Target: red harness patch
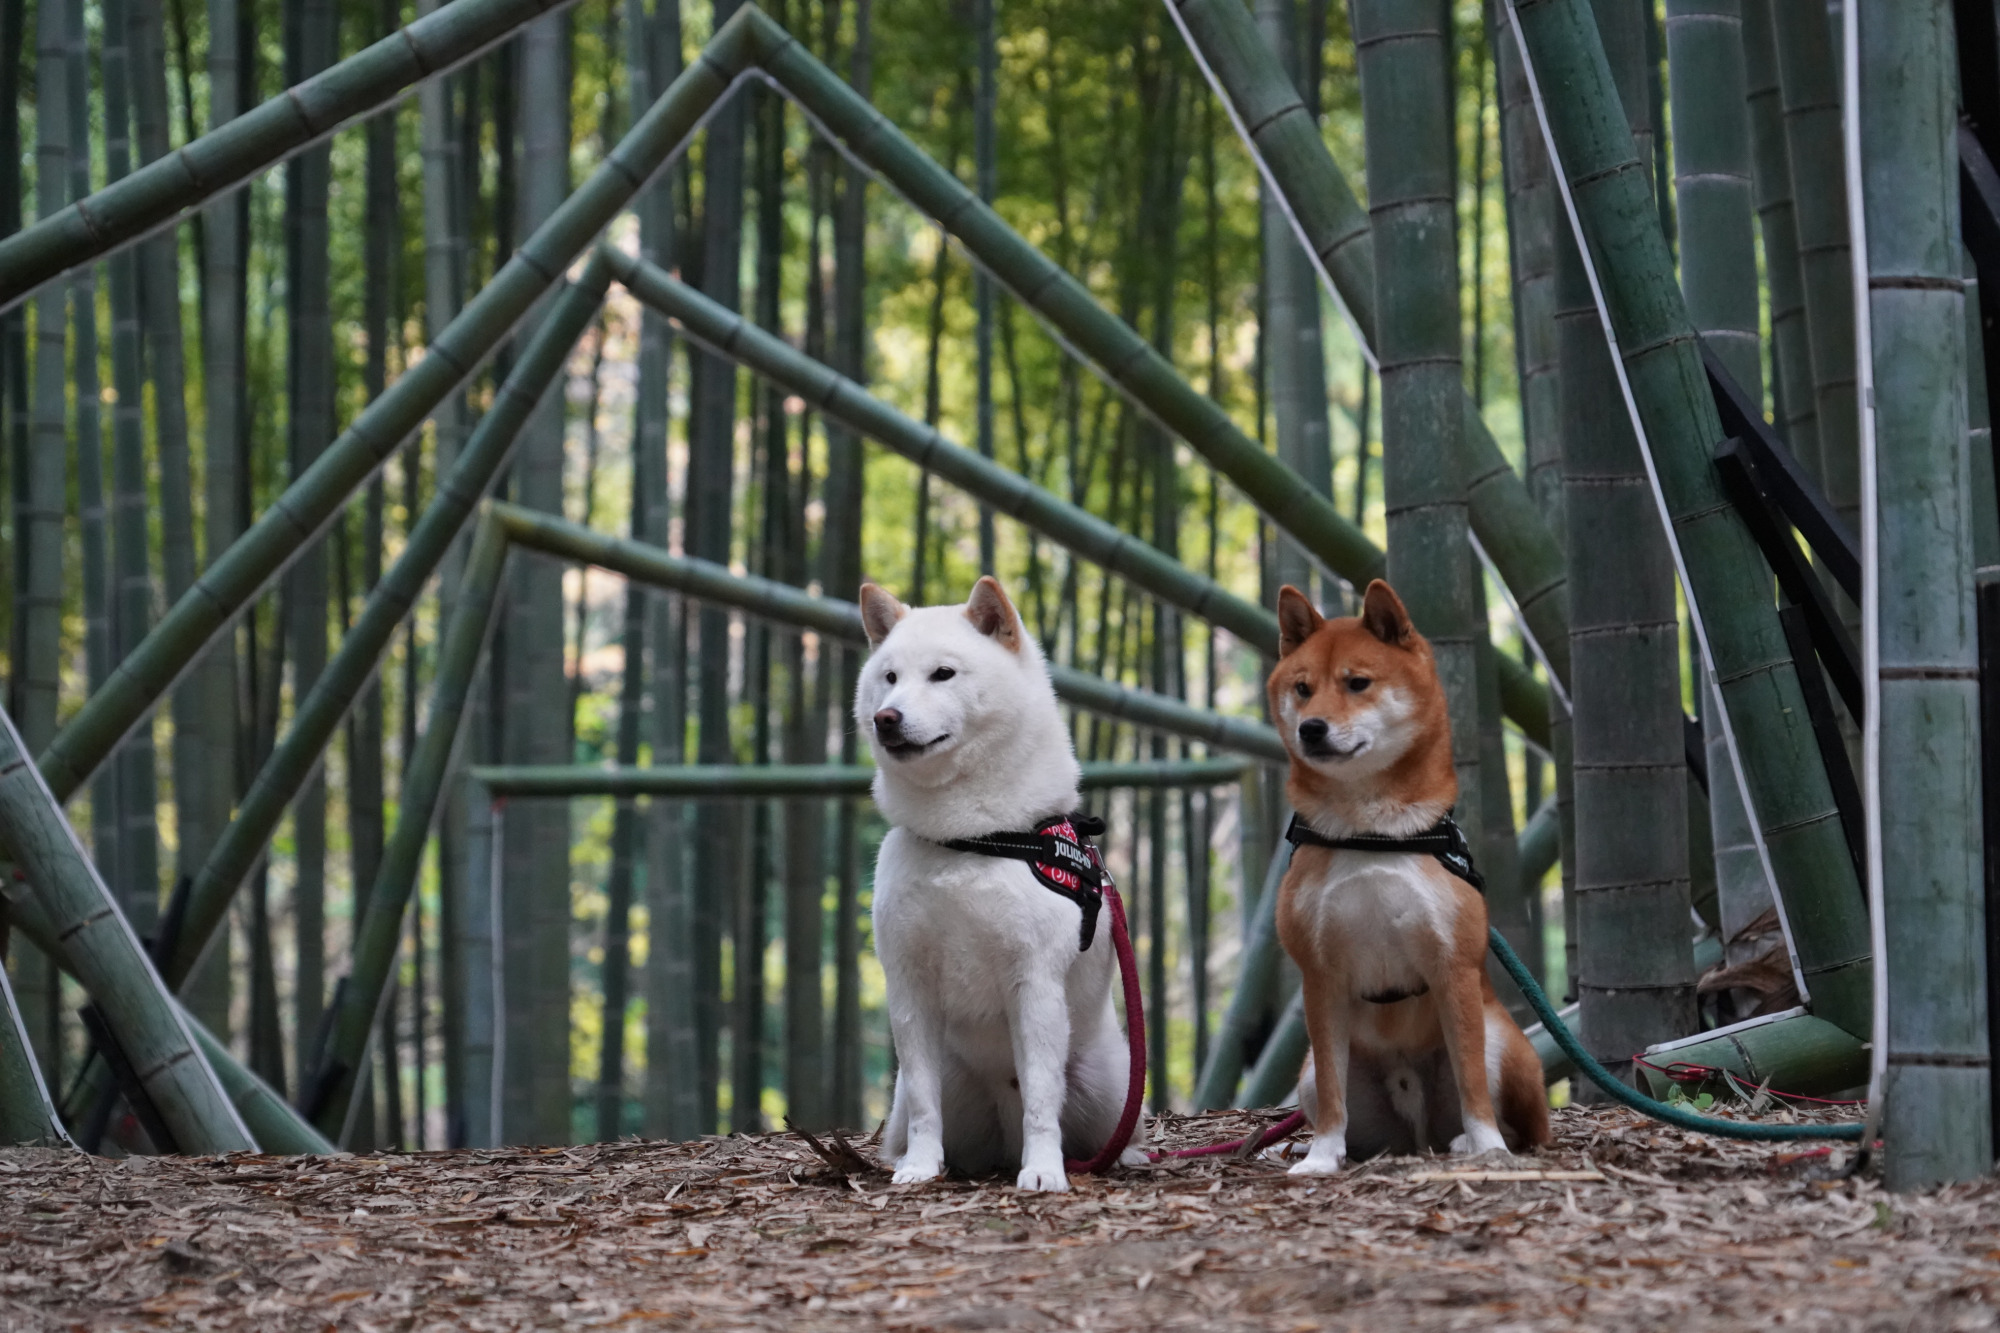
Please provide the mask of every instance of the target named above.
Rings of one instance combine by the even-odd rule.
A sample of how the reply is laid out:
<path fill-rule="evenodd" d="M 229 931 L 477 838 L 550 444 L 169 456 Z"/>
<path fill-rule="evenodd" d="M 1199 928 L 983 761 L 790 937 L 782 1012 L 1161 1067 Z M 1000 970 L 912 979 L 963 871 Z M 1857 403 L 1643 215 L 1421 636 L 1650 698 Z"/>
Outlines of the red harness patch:
<path fill-rule="evenodd" d="M 1099 853 L 1089 839 L 1104 832 L 1104 820 L 1093 816 L 1075 814 L 1050 818 L 1026 832 L 999 833 L 983 837 L 952 840 L 942 845 L 961 851 L 1026 862 L 1032 874 L 1042 885 L 1076 903 L 1081 913 L 1079 951 L 1087 951 L 1092 944 L 1105 886 L 1113 883 Z"/>

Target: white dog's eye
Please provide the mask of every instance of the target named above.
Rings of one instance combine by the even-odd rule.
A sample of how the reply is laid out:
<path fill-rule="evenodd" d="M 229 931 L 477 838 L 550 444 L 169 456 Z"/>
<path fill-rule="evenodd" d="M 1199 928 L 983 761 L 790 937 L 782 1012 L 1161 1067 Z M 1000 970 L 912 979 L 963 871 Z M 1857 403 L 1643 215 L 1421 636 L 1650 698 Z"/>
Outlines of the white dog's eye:
<path fill-rule="evenodd" d="M 885 678 L 887 684 L 894 685 L 897 679 L 895 672 L 891 671 L 886 673 Z"/>
<path fill-rule="evenodd" d="M 943 682 L 952 679 L 956 673 L 953 668 L 941 666 L 933 671 L 929 678 L 931 682 Z"/>

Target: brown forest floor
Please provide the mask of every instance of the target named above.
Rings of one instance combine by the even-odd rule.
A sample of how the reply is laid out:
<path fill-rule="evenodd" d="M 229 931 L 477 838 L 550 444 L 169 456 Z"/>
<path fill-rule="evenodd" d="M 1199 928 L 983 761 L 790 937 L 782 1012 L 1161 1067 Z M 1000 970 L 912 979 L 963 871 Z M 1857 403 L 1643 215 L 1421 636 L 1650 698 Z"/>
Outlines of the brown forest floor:
<path fill-rule="evenodd" d="M 28 1150 L 0 1153 L 0 1330 L 163 1328 L 288 1330 L 597 1327 L 860 1329 L 1746 1328 L 1766 1325 L 1929 1330 L 1994 1327 L 2000 1300 L 2000 1180 L 1905 1198 L 1833 1171 L 1849 1149 L 1816 1156 L 1665 1132 L 1619 1110 L 1559 1111 L 1557 1148 L 1535 1159 L 1499 1164 L 1435 1158 L 1375 1162 L 1332 1181 L 1293 1182 L 1277 1164 L 1211 1157 L 1079 1183 L 1067 1196 L 1023 1195 L 997 1180 L 889 1188 L 883 1176 L 841 1177 L 792 1136 L 330 1158 L 102 1159 Z M 1179 1147 L 1245 1133 L 1250 1116 L 1172 1117 L 1160 1137 Z M 1441 1178 L 1498 1166 L 1599 1177 L 1521 1182 Z"/>

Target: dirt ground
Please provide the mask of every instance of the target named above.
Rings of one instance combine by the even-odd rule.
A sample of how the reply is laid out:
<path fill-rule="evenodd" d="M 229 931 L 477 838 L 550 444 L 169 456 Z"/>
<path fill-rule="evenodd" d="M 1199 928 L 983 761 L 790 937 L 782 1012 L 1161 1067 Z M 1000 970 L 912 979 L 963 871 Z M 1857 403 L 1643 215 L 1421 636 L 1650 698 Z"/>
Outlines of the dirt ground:
<path fill-rule="evenodd" d="M 905 1330 L 1735 1328 L 1950 1329 L 1994 1327 L 2000 1298 L 2000 1181 L 1905 1197 L 1841 1174 L 1849 1147 L 1809 1152 L 1696 1138 L 1608 1109 L 1557 1112 L 1558 1147 L 1537 1157 L 1501 1163 L 1438 1158 L 1377 1161 L 1331 1181 L 1293 1181 L 1273 1162 L 1212 1156 L 1076 1182 L 1068 1195 L 1026 1195 L 991 1179 L 893 1188 L 878 1174 L 840 1175 L 790 1134 L 580 1147 L 327 1158 L 103 1159 L 21 1149 L 0 1154 L 0 1330 L 163 1328 L 271 1330 L 610 1327 Z M 1236 1137 L 1260 1122 L 1246 1115 L 1171 1118 L 1157 1137 L 1176 1147 Z M 1504 1169 L 1544 1178 L 1495 1181 Z"/>

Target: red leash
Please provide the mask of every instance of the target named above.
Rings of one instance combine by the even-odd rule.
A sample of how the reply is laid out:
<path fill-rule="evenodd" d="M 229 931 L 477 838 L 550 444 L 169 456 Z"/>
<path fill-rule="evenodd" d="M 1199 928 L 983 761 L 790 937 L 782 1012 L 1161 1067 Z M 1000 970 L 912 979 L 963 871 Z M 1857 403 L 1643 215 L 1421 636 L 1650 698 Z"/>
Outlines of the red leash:
<path fill-rule="evenodd" d="M 1122 979 L 1130 1055 L 1130 1076 L 1126 1100 L 1118 1126 L 1106 1144 L 1089 1161 L 1065 1160 L 1065 1171 L 1074 1174 L 1100 1174 L 1116 1163 L 1131 1139 L 1141 1114 L 1147 1070 L 1147 1053 L 1142 996 L 1122 898 L 1107 876 L 1102 892 L 1111 910 L 1111 935 Z"/>

